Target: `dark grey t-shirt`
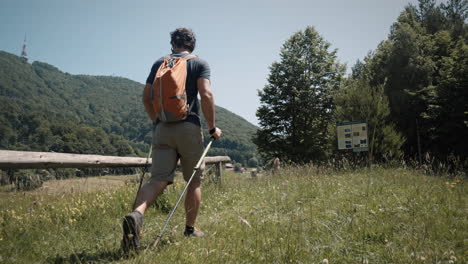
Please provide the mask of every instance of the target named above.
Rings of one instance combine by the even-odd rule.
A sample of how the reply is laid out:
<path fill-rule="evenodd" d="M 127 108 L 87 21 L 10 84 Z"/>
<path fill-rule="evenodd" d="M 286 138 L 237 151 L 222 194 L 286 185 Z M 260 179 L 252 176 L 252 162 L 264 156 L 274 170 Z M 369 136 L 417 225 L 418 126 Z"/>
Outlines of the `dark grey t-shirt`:
<path fill-rule="evenodd" d="M 192 107 L 191 112 L 193 113 L 189 115 L 186 120 L 200 126 L 199 108 L 198 103 L 197 96 L 198 94 L 197 81 L 199 78 L 203 78 L 210 79 L 210 69 L 208 63 L 202 59 L 197 57 L 187 61 L 187 73 L 186 88 L 188 103 Z M 146 81 L 147 84 L 153 84 L 155 77 L 156 73 L 160 66 L 164 61 L 164 57 L 160 57 L 153 65 L 150 73 Z M 175 53 L 170 56 L 177 57 L 184 57 L 189 54 L 183 53 Z"/>

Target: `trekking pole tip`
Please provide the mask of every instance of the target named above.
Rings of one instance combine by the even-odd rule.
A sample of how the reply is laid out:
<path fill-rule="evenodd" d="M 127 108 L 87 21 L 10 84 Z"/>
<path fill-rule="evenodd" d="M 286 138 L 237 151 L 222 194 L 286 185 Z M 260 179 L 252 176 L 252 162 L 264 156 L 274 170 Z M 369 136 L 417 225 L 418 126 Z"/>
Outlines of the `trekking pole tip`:
<path fill-rule="evenodd" d="M 153 248 L 157 248 L 157 247 L 159 244 L 161 240 L 161 235 L 158 235 L 156 240 L 152 247 Z"/>

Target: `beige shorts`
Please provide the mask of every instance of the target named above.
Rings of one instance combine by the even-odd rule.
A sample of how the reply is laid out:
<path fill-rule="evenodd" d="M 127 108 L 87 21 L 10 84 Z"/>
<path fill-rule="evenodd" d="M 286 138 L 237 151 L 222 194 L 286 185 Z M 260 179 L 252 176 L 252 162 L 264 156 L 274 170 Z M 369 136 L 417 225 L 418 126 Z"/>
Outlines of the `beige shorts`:
<path fill-rule="evenodd" d="M 188 181 L 193 173 L 194 169 L 204 150 L 203 137 L 201 127 L 190 122 L 164 123 L 160 122 L 156 127 L 153 133 L 152 152 L 152 175 L 149 182 L 158 181 L 166 181 L 171 185 L 174 180 L 175 171 L 179 157 L 185 181 Z M 194 176 L 193 181 L 201 180 L 203 177 L 204 162 L 201 167 Z"/>

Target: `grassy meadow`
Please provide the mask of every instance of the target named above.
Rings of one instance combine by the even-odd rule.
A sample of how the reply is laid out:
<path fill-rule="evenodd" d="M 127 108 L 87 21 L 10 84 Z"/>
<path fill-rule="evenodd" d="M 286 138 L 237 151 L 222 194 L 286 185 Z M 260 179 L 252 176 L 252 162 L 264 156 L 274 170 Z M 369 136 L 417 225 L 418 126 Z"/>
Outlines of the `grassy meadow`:
<path fill-rule="evenodd" d="M 138 185 L 130 177 L 122 177 L 119 184 L 111 184 L 118 178 L 72 180 L 63 185 L 30 192 L 0 192 L 0 263 L 244 263 L 468 263 L 468 191 L 465 178 L 453 178 L 430 176 L 414 170 L 374 168 L 341 172 L 309 166 L 282 169 L 277 175 L 264 174 L 254 178 L 244 175 L 225 172 L 222 185 L 206 182 L 203 187 L 203 201 L 197 226 L 206 233 L 206 237 L 198 239 L 183 238 L 184 222 L 183 206 L 176 212 L 158 249 L 147 249 L 136 256 L 125 258 L 120 251 L 122 217 L 129 212 Z M 153 208 L 145 215 L 142 244 L 147 247 L 153 243 L 170 210 L 185 184 L 179 179 L 173 186 L 169 188 Z M 94 188 L 80 189 L 85 183 Z M 104 189 L 95 186 L 111 186 Z"/>

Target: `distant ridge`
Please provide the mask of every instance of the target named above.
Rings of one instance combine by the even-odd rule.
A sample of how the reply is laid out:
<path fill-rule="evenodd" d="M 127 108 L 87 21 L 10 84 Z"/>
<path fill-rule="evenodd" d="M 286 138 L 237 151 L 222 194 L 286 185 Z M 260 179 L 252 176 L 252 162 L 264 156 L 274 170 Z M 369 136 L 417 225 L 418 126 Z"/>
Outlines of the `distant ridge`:
<path fill-rule="evenodd" d="M 27 63 L 23 58 L 0 50 L 0 149 L 64 152 L 115 155 L 134 155 L 143 156 L 148 150 L 148 145 L 151 141 L 151 125 L 141 102 L 141 95 L 144 85 L 126 78 L 109 76 L 74 75 L 62 72 L 55 66 L 42 62 Z M 215 143 L 209 155 L 228 155 L 238 162 L 246 163 L 257 154 L 251 139 L 257 128 L 243 118 L 221 107 L 216 106 L 217 124 L 223 131 L 223 138 Z"/>

